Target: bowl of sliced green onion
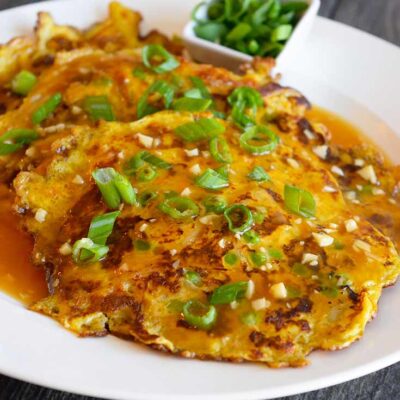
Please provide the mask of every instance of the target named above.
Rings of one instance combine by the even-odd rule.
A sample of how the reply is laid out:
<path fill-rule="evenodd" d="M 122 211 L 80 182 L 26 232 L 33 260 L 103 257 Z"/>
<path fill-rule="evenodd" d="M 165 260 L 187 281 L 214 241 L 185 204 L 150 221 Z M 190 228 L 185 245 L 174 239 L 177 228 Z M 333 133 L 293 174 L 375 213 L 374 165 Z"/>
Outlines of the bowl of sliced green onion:
<path fill-rule="evenodd" d="M 274 57 L 280 67 L 293 61 L 301 49 L 309 34 L 320 5 L 320 0 L 301 0 L 297 1 L 283 0 L 208 0 L 197 5 L 192 12 L 192 20 L 184 27 L 183 36 L 187 49 L 194 60 L 209 63 L 231 69 L 236 69 L 242 64 L 250 61 L 255 57 Z"/>

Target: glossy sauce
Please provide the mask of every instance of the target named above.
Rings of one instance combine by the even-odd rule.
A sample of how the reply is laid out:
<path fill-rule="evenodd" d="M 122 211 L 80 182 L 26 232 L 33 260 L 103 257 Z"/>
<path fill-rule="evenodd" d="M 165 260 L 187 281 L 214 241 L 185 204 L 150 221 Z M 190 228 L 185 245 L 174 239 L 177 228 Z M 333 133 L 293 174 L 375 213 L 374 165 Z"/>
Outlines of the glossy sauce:
<path fill-rule="evenodd" d="M 3 186 L 0 186 L 0 290 L 5 292 L 23 303 L 28 305 L 47 295 L 47 291 L 44 273 L 33 265 L 30 260 L 33 244 L 31 239 L 28 234 L 22 232 L 18 226 L 18 218 L 15 214 L 12 208 L 12 193 Z M 332 143 L 348 146 L 358 145 L 367 140 L 360 130 L 340 117 L 330 112 L 318 107 L 314 107 L 307 115 L 310 120 L 323 123 L 332 132 Z"/>

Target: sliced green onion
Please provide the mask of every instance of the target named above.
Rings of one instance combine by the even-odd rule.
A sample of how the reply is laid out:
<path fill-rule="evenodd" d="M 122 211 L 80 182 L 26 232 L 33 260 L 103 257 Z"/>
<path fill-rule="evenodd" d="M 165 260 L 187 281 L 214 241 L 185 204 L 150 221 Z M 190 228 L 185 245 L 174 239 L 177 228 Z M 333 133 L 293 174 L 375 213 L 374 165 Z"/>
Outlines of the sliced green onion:
<path fill-rule="evenodd" d="M 146 151 L 142 151 L 141 154 L 141 159 L 146 162 L 160 169 L 164 169 L 167 170 L 171 168 L 172 166 L 173 165 L 156 156 Z"/>
<path fill-rule="evenodd" d="M 268 260 L 268 257 L 266 253 L 254 251 L 250 253 L 250 257 L 251 261 L 256 267 L 260 267 L 264 265 L 265 265 Z"/>
<path fill-rule="evenodd" d="M 227 178 L 218 172 L 214 170 L 209 168 L 203 173 L 197 177 L 195 181 L 196 185 L 202 188 L 210 190 L 219 190 L 225 188 L 229 186 L 229 182 Z"/>
<path fill-rule="evenodd" d="M 314 198 L 312 194 L 305 190 L 289 185 L 285 185 L 284 190 L 284 200 L 286 208 L 290 211 L 296 214 L 307 218 L 315 216 L 316 210 L 316 203 Z"/>
<path fill-rule="evenodd" d="M 183 315 L 186 322 L 191 325 L 199 329 L 205 330 L 209 330 L 215 325 L 217 317 L 217 311 L 213 305 L 207 305 L 197 300 L 190 300 L 184 304 L 183 309 Z"/>
<path fill-rule="evenodd" d="M 233 107 L 232 112 L 232 116 L 234 120 L 239 126 L 244 127 L 250 126 L 255 124 L 255 121 L 254 121 L 258 107 L 264 106 L 263 100 L 261 94 L 256 90 L 250 87 L 238 87 L 229 95 L 228 100 L 229 104 Z M 246 114 L 246 110 L 250 109 L 253 115 L 250 117 Z"/>
<path fill-rule="evenodd" d="M 226 39 L 231 42 L 233 42 L 241 40 L 247 36 L 252 30 L 252 28 L 249 24 L 242 22 L 238 24 L 227 34 Z"/>
<path fill-rule="evenodd" d="M 75 242 L 72 249 L 72 256 L 75 263 L 80 264 L 87 264 L 96 262 L 102 260 L 107 254 L 109 250 L 109 246 L 96 244 L 90 239 L 86 237 Z"/>
<path fill-rule="evenodd" d="M 293 29 L 292 25 L 288 24 L 284 24 L 277 27 L 272 31 L 271 36 L 271 41 L 273 42 L 277 42 L 287 40 L 290 36 L 293 30 Z"/>
<path fill-rule="evenodd" d="M 245 312 L 247 313 L 243 313 L 240 317 L 241 322 L 246 325 L 249 326 L 253 326 L 257 325 L 260 321 L 260 315 L 255 312 Z"/>
<path fill-rule="evenodd" d="M 121 199 L 126 203 L 132 205 L 136 204 L 136 194 L 134 189 L 128 179 L 115 171 L 114 168 L 101 168 L 96 170 L 91 174 L 103 196 L 103 198 L 109 208 L 114 209 L 120 207 Z"/>
<path fill-rule="evenodd" d="M 166 214 L 175 219 L 184 219 L 194 217 L 199 214 L 199 208 L 195 202 L 188 198 L 179 196 L 174 196 L 176 197 L 171 197 L 166 199 L 159 205 L 159 209 Z"/>
<path fill-rule="evenodd" d="M 175 134 L 185 141 L 192 142 L 200 141 L 213 138 L 221 134 L 225 131 L 225 126 L 216 119 L 208 118 L 201 118 L 201 119 L 178 126 L 175 130 Z"/>
<path fill-rule="evenodd" d="M 210 213 L 221 214 L 223 213 L 227 206 L 227 202 L 223 197 L 219 196 L 207 196 L 202 202 L 206 210 L 206 212 Z"/>
<path fill-rule="evenodd" d="M 290 299 L 297 298 L 301 296 L 301 290 L 296 287 L 289 285 L 285 285 L 287 290 L 287 297 Z"/>
<path fill-rule="evenodd" d="M 187 281 L 195 286 L 201 286 L 202 284 L 202 279 L 199 273 L 195 271 L 190 270 L 186 270 L 188 271 L 185 271 L 184 276 Z"/>
<path fill-rule="evenodd" d="M 229 174 L 230 172 L 229 167 L 228 165 L 224 165 L 214 170 L 220 175 L 227 180 L 229 179 Z"/>
<path fill-rule="evenodd" d="M 29 129 L 25 129 L 15 128 L 17 129 L 12 129 L 3 134 L 0 138 L 0 156 L 10 154 L 15 152 L 23 148 L 23 146 L 29 144 L 35 140 L 39 138 L 39 136 L 36 131 Z"/>
<path fill-rule="evenodd" d="M 199 91 L 202 98 L 207 99 L 212 99 L 212 96 L 204 82 L 201 78 L 194 76 L 193 75 L 190 79 L 194 87 Z M 186 96 L 189 97 L 191 96 Z"/>
<path fill-rule="evenodd" d="M 62 97 L 61 93 L 56 93 L 51 97 L 36 110 L 32 115 L 32 122 L 35 124 L 39 124 L 49 117 L 56 109 L 61 103 L 62 101 Z"/>
<path fill-rule="evenodd" d="M 326 287 L 322 288 L 321 293 L 325 296 L 332 299 L 338 297 L 339 293 L 339 289 L 337 287 L 331 286 L 330 287 Z"/>
<path fill-rule="evenodd" d="M 243 234 L 243 238 L 247 244 L 248 243 L 254 245 L 260 242 L 260 237 L 257 232 L 253 231 L 254 230 L 249 230 Z"/>
<path fill-rule="evenodd" d="M 312 272 L 309 267 L 305 265 L 297 262 L 292 267 L 293 272 L 297 275 L 303 277 L 310 277 L 312 274 Z"/>
<path fill-rule="evenodd" d="M 108 121 L 115 121 L 115 117 L 112 106 L 109 101 L 107 96 L 87 96 L 83 102 L 83 108 L 93 121 L 103 120 Z"/>
<path fill-rule="evenodd" d="M 148 166 L 145 166 L 138 171 L 137 172 L 137 179 L 141 182 L 149 182 L 155 179 L 158 175 L 158 173 L 156 169 L 152 166 L 150 165 L 146 165 Z"/>
<path fill-rule="evenodd" d="M 119 211 L 114 211 L 116 212 L 112 212 L 98 216 L 93 218 L 90 225 L 88 233 L 88 238 L 92 240 L 96 244 L 101 245 L 105 245 L 108 238 L 111 234 L 113 230 L 115 222 L 120 213 Z"/>
<path fill-rule="evenodd" d="M 224 24 L 217 22 L 210 22 L 200 25 L 196 25 L 194 28 L 194 32 L 199 38 L 213 42 L 217 42 L 227 33 L 228 29 Z"/>
<path fill-rule="evenodd" d="M 334 248 L 337 250 L 341 250 L 345 248 L 345 245 L 341 242 L 336 239 L 334 241 Z"/>
<path fill-rule="evenodd" d="M 239 300 L 245 297 L 246 292 L 248 288 L 248 281 L 242 281 L 223 285 L 214 290 L 210 298 L 209 302 L 213 305 L 226 304 L 230 304 L 231 302 Z"/>
<path fill-rule="evenodd" d="M 271 179 L 269 175 L 264 169 L 264 168 L 260 166 L 257 166 L 253 168 L 251 172 L 247 175 L 249 179 L 258 182 L 263 182 L 270 181 L 270 179 Z"/>
<path fill-rule="evenodd" d="M 255 224 L 262 224 L 264 222 L 265 218 L 265 214 L 259 211 L 255 211 L 257 212 L 253 212 L 253 216 Z"/>
<path fill-rule="evenodd" d="M 175 111 L 180 111 L 199 112 L 207 110 L 211 105 L 212 104 L 212 100 L 208 99 L 196 98 L 187 97 L 183 97 L 178 99 L 173 102 L 172 107 Z"/>
<path fill-rule="evenodd" d="M 283 254 L 281 250 L 275 248 L 271 248 L 269 249 L 268 250 L 268 254 L 272 259 L 281 260 L 283 258 Z"/>
<path fill-rule="evenodd" d="M 158 80 L 151 85 L 144 93 L 140 98 L 137 105 L 137 114 L 138 120 L 146 116 L 154 113 L 161 110 L 159 108 L 149 103 L 150 96 L 157 94 L 163 101 L 165 108 L 170 108 L 172 104 L 175 92 L 174 88 L 167 82 L 162 80 Z"/>
<path fill-rule="evenodd" d="M 244 132 L 240 137 L 240 144 L 243 149 L 255 155 L 262 155 L 270 153 L 276 148 L 279 143 L 279 137 L 271 130 L 265 126 L 260 125 L 248 128 Z"/>
<path fill-rule="evenodd" d="M 142 50 L 142 58 L 144 65 L 156 73 L 160 74 L 168 72 L 173 70 L 177 68 L 180 64 L 175 57 L 166 50 L 163 46 L 155 44 L 145 46 Z M 156 63 L 153 63 L 154 59 L 156 60 Z M 158 64 L 159 61 L 162 62 Z"/>
<path fill-rule="evenodd" d="M 235 252 L 231 251 L 225 254 L 223 259 L 226 264 L 230 266 L 232 266 L 236 264 L 239 260 L 239 258 Z"/>
<path fill-rule="evenodd" d="M 20 95 L 25 96 L 31 91 L 36 84 L 37 80 L 36 76 L 32 73 L 26 70 L 22 70 L 14 77 L 11 83 L 11 88 L 13 92 Z"/>
<path fill-rule="evenodd" d="M 223 137 L 215 137 L 210 140 L 210 152 L 212 156 L 217 162 L 226 163 L 231 163 L 233 159 L 227 142 Z"/>
<path fill-rule="evenodd" d="M 183 308 L 184 302 L 181 301 L 176 299 L 173 299 L 168 303 L 167 308 L 170 312 L 175 313 L 181 313 L 183 312 Z"/>
<path fill-rule="evenodd" d="M 236 204 L 229 207 L 224 211 L 224 215 L 228 223 L 229 229 L 234 233 L 242 234 L 251 229 L 254 223 L 253 217 L 251 211 L 245 206 L 241 204 Z"/>
<path fill-rule="evenodd" d="M 126 162 L 124 170 L 128 175 L 132 175 L 145 166 L 145 163 L 151 164 L 153 166 L 157 168 L 167 170 L 171 168 L 173 165 L 156 156 L 147 151 L 140 151 L 133 157 Z"/>
<path fill-rule="evenodd" d="M 151 249 L 151 245 L 148 241 L 140 239 L 138 239 L 134 241 L 134 248 L 139 251 L 147 251 Z"/>
<path fill-rule="evenodd" d="M 138 199 L 139 204 L 143 207 L 144 207 L 158 196 L 157 192 L 153 191 L 144 191 L 144 192 L 139 194 Z"/>

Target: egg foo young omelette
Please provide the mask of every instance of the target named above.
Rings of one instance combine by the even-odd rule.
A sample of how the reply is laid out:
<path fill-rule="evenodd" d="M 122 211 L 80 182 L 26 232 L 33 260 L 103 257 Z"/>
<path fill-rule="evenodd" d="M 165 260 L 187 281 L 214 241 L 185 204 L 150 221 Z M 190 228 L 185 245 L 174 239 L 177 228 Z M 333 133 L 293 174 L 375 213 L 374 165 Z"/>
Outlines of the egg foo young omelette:
<path fill-rule="evenodd" d="M 31 305 L 31 309 L 49 316 L 79 336 L 102 336 L 111 334 L 189 358 L 262 362 L 272 367 L 306 366 L 308 354 L 315 349 L 334 350 L 346 347 L 362 336 L 365 326 L 375 314 L 382 289 L 394 283 L 399 273 L 398 169 L 387 164 L 376 149 L 366 144 L 350 148 L 333 144 L 328 128 L 309 117 L 310 104 L 300 92 L 280 85 L 270 73 L 274 60 L 257 58 L 238 73 L 189 61 L 180 45 L 155 32 L 143 37 L 139 33 L 140 14 L 111 2 L 108 19 L 84 31 L 56 25 L 48 14 L 40 14 L 35 36 L 14 39 L 0 50 L 0 180 L 15 194 L 14 208 L 23 229 L 34 238 L 33 263 L 45 271 L 49 295 Z"/>

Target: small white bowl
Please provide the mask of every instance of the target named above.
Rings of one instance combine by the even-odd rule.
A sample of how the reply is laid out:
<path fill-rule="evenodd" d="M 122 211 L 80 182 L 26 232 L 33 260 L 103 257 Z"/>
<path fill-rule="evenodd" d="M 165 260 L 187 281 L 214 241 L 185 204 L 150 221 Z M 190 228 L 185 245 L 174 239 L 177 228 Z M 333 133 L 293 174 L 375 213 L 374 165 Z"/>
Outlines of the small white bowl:
<path fill-rule="evenodd" d="M 184 26 L 183 37 L 186 46 L 192 58 L 199 62 L 207 63 L 233 70 L 236 70 L 241 64 L 252 61 L 253 57 L 244 53 L 232 49 L 197 37 L 194 31 L 195 21 L 191 21 Z M 310 5 L 296 26 L 291 36 L 281 52 L 276 59 L 278 68 L 280 69 L 294 61 L 301 50 L 311 30 L 313 22 L 320 6 L 320 0 L 308 0 Z"/>

